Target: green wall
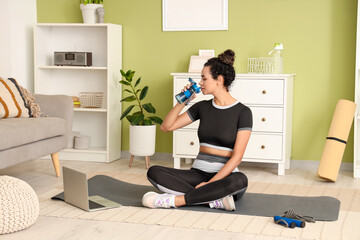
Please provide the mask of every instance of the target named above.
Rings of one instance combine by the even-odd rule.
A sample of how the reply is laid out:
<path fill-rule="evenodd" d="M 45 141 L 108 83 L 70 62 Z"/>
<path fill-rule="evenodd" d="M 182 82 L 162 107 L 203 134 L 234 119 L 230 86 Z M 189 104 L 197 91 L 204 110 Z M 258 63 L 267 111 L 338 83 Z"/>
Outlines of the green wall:
<path fill-rule="evenodd" d="M 265 56 L 271 49 L 274 42 L 282 42 L 284 46 L 284 73 L 296 73 L 294 85 L 293 133 L 292 158 L 302 160 L 320 160 L 336 103 L 340 99 L 354 100 L 355 54 L 357 0 L 229 0 L 229 31 L 167 32 L 162 32 L 162 0 L 104 0 L 105 22 L 123 25 L 123 68 L 136 70 L 136 76 L 140 76 L 150 87 L 147 98 L 157 109 L 157 114 L 163 118 L 172 106 L 172 80 L 170 72 L 187 72 L 190 56 L 197 55 L 199 49 L 214 49 L 216 55 L 229 48 L 233 49 L 237 55 L 235 66 L 237 73 L 246 73 L 247 58 Z M 38 22 L 63 23 L 78 23 L 83 21 L 77 0 L 37 0 Z M 172 152 L 172 133 L 162 133 L 158 128 L 156 152 Z M 122 150 L 128 150 L 128 122 L 123 120 L 122 135 Z M 352 129 L 343 161 L 352 162 L 353 140 Z"/>

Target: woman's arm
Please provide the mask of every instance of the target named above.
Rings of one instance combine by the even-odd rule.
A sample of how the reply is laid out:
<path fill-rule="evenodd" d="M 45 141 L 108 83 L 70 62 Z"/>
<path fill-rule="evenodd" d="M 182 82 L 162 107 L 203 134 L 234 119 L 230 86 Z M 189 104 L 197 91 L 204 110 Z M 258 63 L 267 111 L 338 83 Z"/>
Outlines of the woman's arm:
<path fill-rule="evenodd" d="M 166 132 L 173 131 L 180 128 L 192 123 L 192 121 L 186 112 L 185 112 L 179 116 L 180 113 L 185 106 L 184 102 L 181 104 L 177 103 L 173 108 L 167 115 L 164 120 L 160 128 L 162 131 Z"/>
<path fill-rule="evenodd" d="M 162 131 L 166 132 L 173 131 L 180 128 L 192 123 L 191 119 L 186 112 L 182 114 L 179 116 L 180 113 L 185 106 L 185 103 L 179 104 L 181 103 L 177 103 L 166 116 L 160 128 Z M 189 83 L 182 91 L 183 92 L 190 88 L 190 87 Z M 193 100 L 196 96 L 196 94 L 194 94 L 189 101 Z"/>
<path fill-rule="evenodd" d="M 200 184 L 196 186 L 196 188 L 200 187 L 208 183 L 216 181 L 224 178 L 230 174 L 231 174 L 234 169 L 241 163 L 245 150 L 249 140 L 251 134 L 251 130 L 241 130 L 243 131 L 239 131 L 238 130 L 236 139 L 235 144 L 231 158 L 228 161 L 220 170 L 216 175 L 207 182 L 200 183 Z"/>

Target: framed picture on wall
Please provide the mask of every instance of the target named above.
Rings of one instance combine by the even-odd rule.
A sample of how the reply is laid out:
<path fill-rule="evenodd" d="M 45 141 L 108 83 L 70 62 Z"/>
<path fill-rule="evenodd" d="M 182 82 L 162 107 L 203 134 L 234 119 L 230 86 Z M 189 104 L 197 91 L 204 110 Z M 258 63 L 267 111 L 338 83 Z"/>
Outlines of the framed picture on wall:
<path fill-rule="evenodd" d="M 213 50 L 199 50 L 199 56 L 207 56 L 211 58 L 215 56 L 215 51 Z"/>
<path fill-rule="evenodd" d="M 203 68 L 205 63 L 212 57 L 208 56 L 191 56 L 189 66 L 188 72 L 191 73 L 200 73 L 202 69 Z"/>
<path fill-rule="evenodd" d="M 228 30 L 228 0 L 162 0 L 162 9 L 163 31 L 198 31 L 221 30 Z"/>

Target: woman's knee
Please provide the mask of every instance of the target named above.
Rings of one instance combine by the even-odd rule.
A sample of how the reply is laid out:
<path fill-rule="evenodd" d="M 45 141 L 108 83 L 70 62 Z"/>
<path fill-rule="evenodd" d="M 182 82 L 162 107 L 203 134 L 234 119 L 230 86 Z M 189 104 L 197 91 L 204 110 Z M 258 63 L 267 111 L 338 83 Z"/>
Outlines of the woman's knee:
<path fill-rule="evenodd" d="M 232 188 L 234 200 L 236 201 L 242 198 L 246 191 L 248 186 L 248 180 L 245 174 L 244 174 L 240 172 L 236 172 L 238 173 L 234 173 L 232 184 Z"/>
<path fill-rule="evenodd" d="M 154 165 L 156 166 L 152 166 L 148 169 L 147 173 L 147 177 L 150 179 L 155 180 L 155 179 L 159 172 L 162 167 L 160 166 Z"/>
<path fill-rule="evenodd" d="M 245 174 L 244 174 L 240 172 L 238 172 L 231 174 L 233 175 L 231 181 L 231 186 L 239 190 L 240 189 L 247 188 L 248 184 L 248 180 Z"/>

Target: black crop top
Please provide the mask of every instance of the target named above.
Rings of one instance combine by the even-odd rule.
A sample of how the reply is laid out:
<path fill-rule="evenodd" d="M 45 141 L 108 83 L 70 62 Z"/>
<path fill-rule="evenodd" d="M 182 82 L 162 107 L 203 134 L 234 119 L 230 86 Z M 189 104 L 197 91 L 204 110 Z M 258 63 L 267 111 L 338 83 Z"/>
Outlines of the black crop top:
<path fill-rule="evenodd" d="M 243 130 L 252 130 L 252 114 L 250 108 L 246 106 L 238 101 L 231 105 L 222 107 L 215 104 L 213 99 L 198 102 L 189 108 L 187 112 L 192 121 L 200 120 L 198 131 L 198 134 L 200 145 L 220 149 L 232 151 L 236 140 L 237 132 Z"/>

